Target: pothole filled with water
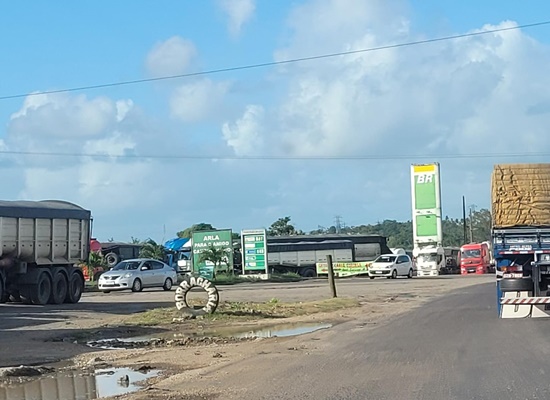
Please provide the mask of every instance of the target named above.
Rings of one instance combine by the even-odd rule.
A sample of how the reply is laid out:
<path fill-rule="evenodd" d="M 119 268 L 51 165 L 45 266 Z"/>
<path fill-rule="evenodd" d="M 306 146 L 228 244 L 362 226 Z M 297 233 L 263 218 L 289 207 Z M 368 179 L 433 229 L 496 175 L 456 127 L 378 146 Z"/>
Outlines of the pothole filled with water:
<path fill-rule="evenodd" d="M 104 369 L 97 369 L 91 373 L 75 371 L 62 371 L 55 374 L 45 376 L 29 381 L 13 381 L 5 383 L 0 383 L 0 400 L 88 400 L 120 395 L 135 392 L 141 389 L 140 383 L 159 374 L 159 370 L 143 368 L 136 370 L 128 368 L 108 368 Z"/>
<path fill-rule="evenodd" d="M 95 348 L 109 350 L 122 349 L 133 349 L 145 347 L 164 346 L 179 346 L 203 344 L 218 344 L 251 340 L 257 338 L 267 338 L 296 336 L 311 333 L 316 331 L 330 328 L 333 324 L 325 323 L 287 323 L 268 326 L 250 327 L 251 326 L 226 327 L 208 330 L 208 329 L 197 332 L 181 333 L 168 332 L 158 334 L 126 338 L 117 338 L 101 339 L 87 342 L 87 346 Z"/>

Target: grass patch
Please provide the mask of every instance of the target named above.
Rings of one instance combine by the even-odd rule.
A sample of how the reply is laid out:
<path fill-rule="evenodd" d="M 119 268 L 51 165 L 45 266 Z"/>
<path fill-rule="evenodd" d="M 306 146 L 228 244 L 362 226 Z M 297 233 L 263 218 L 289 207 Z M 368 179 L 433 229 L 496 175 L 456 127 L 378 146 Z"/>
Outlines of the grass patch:
<path fill-rule="evenodd" d="M 280 274 L 273 274 L 268 281 L 271 282 L 296 282 L 300 281 L 304 279 L 303 277 L 296 273 L 290 272 L 286 273 Z"/>
<path fill-rule="evenodd" d="M 356 307 L 360 305 L 357 299 L 351 298 L 337 298 L 310 302 L 288 303 L 282 303 L 278 299 L 274 298 L 269 301 L 261 303 L 249 302 L 221 302 L 218 307 L 215 313 L 204 317 L 209 320 L 246 321 L 258 319 L 277 319 L 301 316 L 324 312 L 329 312 Z M 124 324 L 129 325 L 150 326 L 171 324 L 174 318 L 181 316 L 180 312 L 174 307 L 167 308 L 159 308 L 140 313 L 135 314 L 125 319 Z"/>
<path fill-rule="evenodd" d="M 297 282 L 303 280 L 304 278 L 298 274 L 291 272 L 280 274 L 272 274 L 268 280 L 263 280 L 257 277 L 242 275 L 223 274 L 219 274 L 214 278 L 212 282 L 216 285 L 232 285 L 242 283 L 269 282 L 273 282 L 277 283 L 284 282 Z"/>
<path fill-rule="evenodd" d="M 251 277 L 249 278 L 241 276 L 230 274 L 217 274 L 215 278 L 211 281 L 216 285 L 231 285 L 248 282 L 247 283 L 259 281 L 259 279 Z"/>

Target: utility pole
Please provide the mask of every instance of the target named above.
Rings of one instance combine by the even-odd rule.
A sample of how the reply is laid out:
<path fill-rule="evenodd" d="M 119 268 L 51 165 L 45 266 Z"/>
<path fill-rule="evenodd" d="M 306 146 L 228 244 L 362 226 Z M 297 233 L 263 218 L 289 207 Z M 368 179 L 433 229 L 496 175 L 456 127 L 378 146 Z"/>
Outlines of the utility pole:
<path fill-rule="evenodd" d="M 338 216 L 335 216 L 335 223 L 336 233 L 339 234 L 341 233 L 342 225 L 342 218 L 340 215 L 336 215 Z"/>
<path fill-rule="evenodd" d="M 467 228 L 466 211 L 466 207 L 465 196 L 462 196 L 462 201 L 463 221 L 463 244 L 466 244 L 467 242 Z"/>

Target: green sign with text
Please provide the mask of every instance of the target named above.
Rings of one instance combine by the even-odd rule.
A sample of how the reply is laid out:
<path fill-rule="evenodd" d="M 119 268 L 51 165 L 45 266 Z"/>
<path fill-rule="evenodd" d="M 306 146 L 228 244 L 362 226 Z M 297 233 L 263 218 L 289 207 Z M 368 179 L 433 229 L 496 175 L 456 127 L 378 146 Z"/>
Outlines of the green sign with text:
<path fill-rule="evenodd" d="M 262 229 L 256 230 L 243 230 L 241 233 L 241 239 L 243 263 L 243 272 L 249 271 L 262 272 L 268 273 L 267 242 L 266 231 Z"/>
<path fill-rule="evenodd" d="M 193 272 L 207 279 L 213 279 L 216 274 L 220 272 L 233 272 L 233 257 L 232 234 L 232 230 L 217 230 L 215 231 L 203 231 L 193 232 L 192 239 L 193 265 Z"/>

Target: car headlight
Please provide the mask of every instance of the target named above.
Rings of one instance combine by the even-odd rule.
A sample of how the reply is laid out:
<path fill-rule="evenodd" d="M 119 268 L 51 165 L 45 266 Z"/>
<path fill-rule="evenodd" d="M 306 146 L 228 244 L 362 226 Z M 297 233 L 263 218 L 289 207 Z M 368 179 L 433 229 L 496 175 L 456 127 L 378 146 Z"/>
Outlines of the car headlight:
<path fill-rule="evenodd" d="M 125 278 L 129 278 L 133 276 L 133 273 L 129 272 L 130 273 L 126 273 L 123 277 Z"/>

